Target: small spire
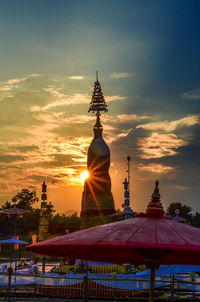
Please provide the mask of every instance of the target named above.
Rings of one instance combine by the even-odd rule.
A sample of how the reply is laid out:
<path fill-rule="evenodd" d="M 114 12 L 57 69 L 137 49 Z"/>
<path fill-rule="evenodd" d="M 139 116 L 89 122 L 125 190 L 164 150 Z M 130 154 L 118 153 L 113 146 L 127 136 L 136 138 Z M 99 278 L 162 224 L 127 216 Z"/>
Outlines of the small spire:
<path fill-rule="evenodd" d="M 44 194 L 47 190 L 47 184 L 46 186 L 45 181 L 43 181 L 42 187 L 42 191 Z"/>
<path fill-rule="evenodd" d="M 98 71 L 96 71 L 96 82 L 98 82 Z"/>
<path fill-rule="evenodd" d="M 42 198 L 41 209 L 43 206 L 43 201 L 44 203 L 46 199 L 47 201 L 47 186 L 44 180 L 42 185 L 42 189 L 41 200 Z"/>
<path fill-rule="evenodd" d="M 130 194 L 130 163 L 131 157 L 129 156 L 127 156 L 127 168 L 128 178 L 128 182 L 129 186 L 128 184 L 129 192 Z"/>
<path fill-rule="evenodd" d="M 148 205 L 146 210 L 146 214 L 150 216 L 157 216 L 159 217 L 164 215 L 164 211 L 160 200 L 161 197 L 159 191 L 159 183 L 158 179 L 155 183 L 155 186 L 153 194 L 152 192 L 151 200 Z"/>

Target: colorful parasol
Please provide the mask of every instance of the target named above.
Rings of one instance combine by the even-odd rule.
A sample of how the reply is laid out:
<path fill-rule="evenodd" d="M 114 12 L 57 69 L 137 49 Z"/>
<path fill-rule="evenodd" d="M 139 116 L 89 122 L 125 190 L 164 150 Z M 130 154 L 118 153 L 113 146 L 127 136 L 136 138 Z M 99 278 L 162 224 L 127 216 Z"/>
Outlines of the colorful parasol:
<path fill-rule="evenodd" d="M 154 281 L 155 269 L 162 264 L 200 264 L 200 229 L 187 225 L 179 223 L 164 215 L 163 207 L 160 202 L 160 195 L 157 181 L 150 203 L 147 207 L 146 212 L 136 215 L 136 218 L 94 227 L 44 241 L 34 245 L 27 247 L 28 251 L 44 255 L 70 257 L 88 260 L 99 261 L 105 261 L 115 263 L 131 263 L 137 265 L 146 264 L 151 270 L 151 280 L 150 301 L 154 301 Z"/>
<path fill-rule="evenodd" d="M 26 245 L 29 243 L 21 240 L 15 239 L 17 238 L 12 238 L 10 239 L 1 240 L 0 243 L 11 244 L 19 244 Z"/>

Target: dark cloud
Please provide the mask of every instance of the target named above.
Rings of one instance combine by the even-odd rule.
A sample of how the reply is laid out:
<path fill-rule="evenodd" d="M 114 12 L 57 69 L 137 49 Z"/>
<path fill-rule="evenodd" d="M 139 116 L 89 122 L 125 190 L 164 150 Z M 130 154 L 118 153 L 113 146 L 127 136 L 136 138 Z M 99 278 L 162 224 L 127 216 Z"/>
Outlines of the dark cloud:
<path fill-rule="evenodd" d="M 17 152 L 17 150 L 23 153 L 27 153 L 32 151 L 36 151 L 40 149 L 39 148 L 38 146 L 30 145 L 32 146 L 28 145 L 26 146 L 13 146 L 12 149 L 15 149 Z"/>
<path fill-rule="evenodd" d="M 17 156 L 13 155 L 0 155 L 0 162 L 3 163 L 12 163 L 18 161 L 22 161 L 26 158 L 24 156 L 16 155 Z"/>

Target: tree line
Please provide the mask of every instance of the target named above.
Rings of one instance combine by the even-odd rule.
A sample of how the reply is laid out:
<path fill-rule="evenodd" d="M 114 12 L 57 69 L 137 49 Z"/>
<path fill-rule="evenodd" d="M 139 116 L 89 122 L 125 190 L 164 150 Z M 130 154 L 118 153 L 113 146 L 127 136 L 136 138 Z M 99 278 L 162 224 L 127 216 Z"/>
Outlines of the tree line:
<path fill-rule="evenodd" d="M 20 235 L 25 241 L 31 242 L 31 238 L 33 234 L 37 235 L 39 230 L 40 208 L 39 199 L 36 194 L 36 191 L 31 191 L 28 189 L 23 189 L 18 193 L 9 201 L 5 201 L 1 207 L 1 211 L 2 210 L 13 208 L 18 208 L 23 209 L 27 211 L 24 215 L 14 215 L 0 214 L 0 237 L 3 238 L 13 235 L 15 230 L 16 235 Z M 69 216 L 62 214 L 56 213 L 54 206 L 51 202 L 46 204 L 44 212 L 49 222 L 49 234 L 53 236 L 65 234 L 67 230 L 67 232 L 72 232 L 80 229 L 81 223 L 81 218 L 75 213 Z"/>

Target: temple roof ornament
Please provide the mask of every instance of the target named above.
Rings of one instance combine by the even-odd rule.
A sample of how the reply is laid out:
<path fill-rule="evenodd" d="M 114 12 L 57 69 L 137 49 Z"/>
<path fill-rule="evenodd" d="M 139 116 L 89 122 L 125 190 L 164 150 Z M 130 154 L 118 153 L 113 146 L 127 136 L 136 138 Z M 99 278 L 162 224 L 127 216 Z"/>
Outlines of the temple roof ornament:
<path fill-rule="evenodd" d="M 159 184 L 159 181 L 157 180 L 155 184 L 155 188 L 153 193 L 152 194 L 151 202 L 156 203 L 160 203 L 160 199 L 159 186 L 158 188 Z"/>
<path fill-rule="evenodd" d="M 100 83 L 98 79 L 98 73 L 96 70 L 96 81 L 94 83 L 94 89 L 90 104 L 90 106 L 88 112 L 91 112 L 95 113 L 96 111 L 96 116 L 100 116 L 101 114 L 101 112 L 106 112 L 108 111 L 106 102 L 105 101 L 102 91 Z"/>

